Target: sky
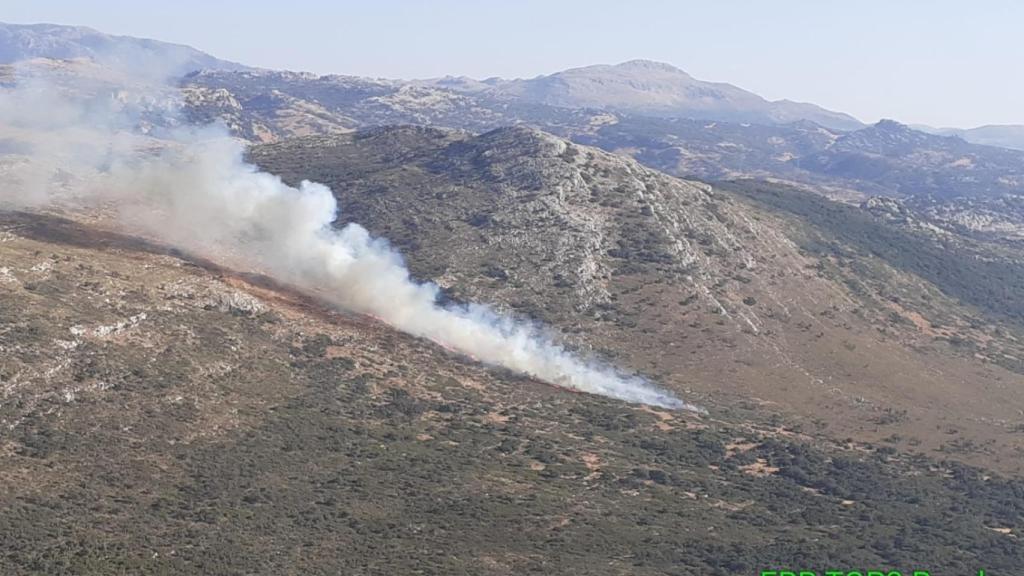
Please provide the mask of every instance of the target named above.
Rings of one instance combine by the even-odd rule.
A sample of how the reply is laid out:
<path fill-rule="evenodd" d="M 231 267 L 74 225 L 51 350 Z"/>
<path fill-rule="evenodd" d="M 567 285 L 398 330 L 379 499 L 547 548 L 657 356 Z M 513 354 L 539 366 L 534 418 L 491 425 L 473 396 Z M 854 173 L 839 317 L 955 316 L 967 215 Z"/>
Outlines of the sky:
<path fill-rule="evenodd" d="M 1024 124 L 1024 0 L 773 0 L 664 1 L 646 0 L 436 0 L 424 1 L 402 0 L 181 0 L 156 2 L 147 0 L 0 0 L 0 20 L 13 23 L 46 22 L 89 26 L 108 33 L 145 37 L 191 45 L 218 57 L 260 67 L 395 78 L 425 78 L 445 75 L 531 77 L 579 66 L 642 58 L 670 63 L 703 80 L 725 81 L 769 98 L 805 101 L 852 114 L 866 123 L 889 117 L 906 123 L 966 127 L 988 124 Z"/>

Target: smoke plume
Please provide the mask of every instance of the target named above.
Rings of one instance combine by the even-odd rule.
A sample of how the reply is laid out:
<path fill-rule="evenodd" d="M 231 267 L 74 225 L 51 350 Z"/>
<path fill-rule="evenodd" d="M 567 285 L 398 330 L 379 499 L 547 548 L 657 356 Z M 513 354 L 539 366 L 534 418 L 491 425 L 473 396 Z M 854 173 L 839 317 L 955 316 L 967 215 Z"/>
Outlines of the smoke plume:
<path fill-rule="evenodd" d="M 672 408 L 700 410 L 638 377 L 622 374 L 611 368 L 577 358 L 533 324 L 515 321 L 481 305 L 440 305 L 438 286 L 413 280 L 398 253 L 356 223 L 337 228 L 338 206 L 330 188 L 306 180 L 297 189 L 243 161 L 244 145 L 214 128 L 149 129 L 148 136 L 139 132 L 141 114 L 131 98 L 87 99 L 87 106 L 66 97 L 56 98 L 52 86 L 46 88 L 49 115 L 37 109 L 38 85 L 28 84 L 0 95 L 0 120 L 6 133 L 0 139 L 22 153 L 0 158 L 0 205 L 114 210 L 127 231 L 153 237 L 186 251 L 235 268 L 254 270 L 313 294 L 341 308 L 378 317 L 399 330 L 434 341 L 490 365 L 499 366 L 562 387 L 633 402 Z M 143 100 L 151 107 L 167 95 Z"/>

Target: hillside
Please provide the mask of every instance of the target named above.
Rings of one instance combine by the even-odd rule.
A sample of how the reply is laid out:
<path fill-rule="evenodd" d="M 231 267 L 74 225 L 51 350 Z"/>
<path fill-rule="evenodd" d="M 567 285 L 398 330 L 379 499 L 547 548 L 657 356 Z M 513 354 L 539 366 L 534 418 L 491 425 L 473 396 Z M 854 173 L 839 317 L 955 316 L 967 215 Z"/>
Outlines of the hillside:
<path fill-rule="evenodd" d="M 1024 561 L 1015 534 L 1024 519 L 1020 484 L 950 462 L 898 457 L 889 447 L 834 443 L 761 418 L 762 410 L 732 409 L 708 417 L 659 411 L 557 389 L 489 370 L 430 343 L 405 336 L 367 318 L 340 314 L 264 278 L 224 270 L 156 245 L 49 215 L 0 214 L 0 383 L 3 387 L 0 477 L 7 488 L 0 497 L 0 569 L 6 574 L 73 574 L 350 573 L 509 574 L 534 571 L 585 574 L 745 573 L 810 558 L 856 565 L 934 566 L 963 571 L 981 563 L 993 570 L 1010 570 Z"/>
<path fill-rule="evenodd" d="M 389 239 L 404 253 L 415 275 L 445 287 L 452 299 L 494 302 L 523 315 L 550 323 L 579 343 L 709 406 L 754 402 L 763 409 L 782 412 L 834 437 L 874 441 L 888 439 L 902 451 L 948 454 L 969 461 L 1017 470 L 1018 383 L 1022 381 L 1018 295 L 997 292 L 1015 280 L 1000 278 L 989 301 L 966 297 L 963 271 L 931 273 L 942 252 L 927 236 L 906 233 L 854 207 L 863 228 L 843 237 L 833 222 L 758 202 L 743 194 L 664 176 L 627 159 L 524 128 L 503 129 L 477 136 L 460 132 L 409 127 L 372 130 L 351 135 L 299 139 L 251 149 L 251 159 L 291 181 L 308 178 L 329 183 L 340 198 L 342 221 L 358 221 Z M 916 252 L 883 251 L 861 242 L 864 237 L 886 239 L 867 225 L 889 234 L 888 239 Z M 820 201 L 823 213 L 848 208 L 811 194 L 801 202 Z M 1000 275 L 1017 270 L 1012 259 L 988 273 Z"/>

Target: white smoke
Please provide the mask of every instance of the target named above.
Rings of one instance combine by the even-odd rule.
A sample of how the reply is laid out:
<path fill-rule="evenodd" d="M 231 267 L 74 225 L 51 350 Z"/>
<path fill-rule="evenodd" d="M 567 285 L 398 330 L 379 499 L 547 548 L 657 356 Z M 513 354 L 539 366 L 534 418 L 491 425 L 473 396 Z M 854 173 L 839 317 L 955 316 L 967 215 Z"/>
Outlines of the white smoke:
<path fill-rule="evenodd" d="M 532 324 L 515 321 L 480 305 L 439 305 L 439 289 L 434 284 L 414 282 L 398 253 L 357 224 L 335 227 L 339 209 L 332 191 L 323 185 L 306 181 L 295 188 L 243 161 L 244 145 L 214 130 L 181 129 L 158 144 L 150 139 L 125 134 L 123 117 L 112 124 L 104 111 L 101 122 L 82 122 L 85 115 L 66 112 L 63 105 L 58 108 L 71 120 L 54 128 L 53 116 L 45 116 L 24 169 L 2 176 L 0 204 L 15 205 L 40 204 L 40 176 L 50 170 L 44 203 L 83 207 L 113 207 L 126 230 L 160 239 L 184 250 L 232 267 L 258 271 L 315 295 L 343 309 L 370 314 L 407 333 L 429 339 L 485 363 L 518 372 L 561 387 L 661 407 L 700 410 L 639 378 L 577 358 Z M 11 106 L 32 106 L 31 101 L 11 95 L 0 100 L 0 120 L 11 117 Z M 53 175 L 57 165 L 62 173 L 74 173 L 71 186 L 66 175 L 57 187 Z M 90 145 L 86 154 L 78 150 L 85 134 Z"/>

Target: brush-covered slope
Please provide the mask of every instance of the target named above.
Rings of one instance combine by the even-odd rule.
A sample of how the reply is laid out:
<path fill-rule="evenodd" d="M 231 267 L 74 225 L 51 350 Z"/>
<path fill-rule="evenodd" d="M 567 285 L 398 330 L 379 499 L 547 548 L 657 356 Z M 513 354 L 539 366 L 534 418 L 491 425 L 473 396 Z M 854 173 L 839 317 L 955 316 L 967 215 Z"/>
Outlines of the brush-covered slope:
<path fill-rule="evenodd" d="M 271 281 L 184 259 L 165 248 L 54 217 L 6 213 L 0 216 L 0 484 L 0 572 L 7 574 L 397 574 L 516 574 L 526 572 L 588 574 L 734 574 L 813 561 L 828 565 L 1009 570 L 1024 563 L 1015 535 L 1024 523 L 1020 484 L 954 463 L 901 457 L 886 446 L 832 443 L 808 431 L 765 421 L 766 409 L 717 411 L 710 417 L 665 412 L 567 392 L 491 370 L 365 318 L 338 314 Z"/>
<path fill-rule="evenodd" d="M 556 326 L 583 345 L 641 372 L 697 401 L 713 405 L 753 399 L 842 437 L 890 441 L 906 451 L 936 450 L 995 467 L 1017 470 L 1021 394 L 1019 330 L 1007 314 L 987 314 L 984 302 L 966 300 L 954 281 L 888 258 L 835 233 L 829 220 L 811 222 L 790 211 L 751 202 L 747 196 L 669 177 L 624 158 L 525 128 L 503 129 L 480 135 L 424 128 L 385 128 L 345 136 L 306 138 L 253 148 L 251 159 L 290 180 L 309 178 L 330 184 L 340 199 L 343 221 L 356 220 L 389 239 L 405 254 L 415 275 L 447 287 L 452 298 L 495 303 Z M 833 245 L 839 255 L 814 249 Z"/>

